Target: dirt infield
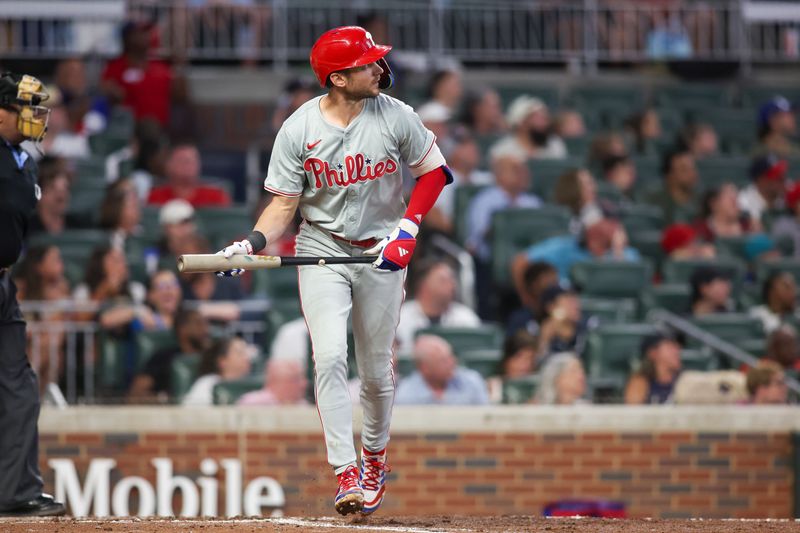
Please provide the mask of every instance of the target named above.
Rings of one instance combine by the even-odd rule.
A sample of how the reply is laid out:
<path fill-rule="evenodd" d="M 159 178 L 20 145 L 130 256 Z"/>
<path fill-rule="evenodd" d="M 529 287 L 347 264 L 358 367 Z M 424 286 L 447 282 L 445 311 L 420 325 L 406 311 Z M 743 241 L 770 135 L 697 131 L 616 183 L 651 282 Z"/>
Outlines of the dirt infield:
<path fill-rule="evenodd" d="M 89 532 L 150 533 L 176 531 L 202 533 L 230 532 L 237 533 L 285 533 L 318 532 L 326 530 L 357 531 L 361 533 L 381 533 L 386 532 L 409 533 L 480 532 L 525 532 L 570 533 L 593 532 L 603 533 L 620 532 L 672 533 L 679 532 L 774 533 L 783 532 L 800 532 L 800 522 L 792 520 L 649 520 L 645 519 L 609 520 L 578 518 L 549 518 L 518 516 L 496 517 L 374 517 L 357 521 L 338 518 L 275 518 L 253 519 L 75 519 L 0 519 L 0 530 L 4 533 L 62 533 Z"/>

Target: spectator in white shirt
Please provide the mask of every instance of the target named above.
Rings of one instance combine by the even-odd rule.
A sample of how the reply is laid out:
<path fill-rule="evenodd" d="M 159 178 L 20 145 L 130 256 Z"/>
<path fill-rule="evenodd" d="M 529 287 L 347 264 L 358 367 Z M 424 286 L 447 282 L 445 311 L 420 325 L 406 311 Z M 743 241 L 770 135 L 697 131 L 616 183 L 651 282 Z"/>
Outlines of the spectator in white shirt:
<path fill-rule="evenodd" d="M 564 159 L 567 155 L 567 150 L 564 141 L 555 134 L 549 111 L 546 105 L 541 99 L 527 95 L 523 95 L 518 97 L 511 103 L 507 112 L 507 122 L 513 133 L 500 139 L 490 150 L 490 155 L 494 158 L 501 154 L 514 154 L 526 160 L 531 159 Z"/>
<path fill-rule="evenodd" d="M 788 272 L 774 272 L 764 281 L 762 292 L 762 299 L 764 303 L 750 310 L 750 316 L 759 319 L 763 326 L 765 333 L 769 334 L 778 328 L 787 317 L 793 317 L 796 309 L 797 286 L 793 276 Z"/>
<path fill-rule="evenodd" d="M 781 208 L 786 190 L 785 184 L 788 165 L 786 161 L 772 154 L 756 158 L 752 163 L 750 169 L 750 177 L 753 183 L 739 193 L 738 200 L 741 210 L 749 216 L 751 221 L 751 227 L 762 228 L 762 215 L 769 210 Z"/>
<path fill-rule="evenodd" d="M 481 321 L 474 311 L 465 305 L 455 301 L 457 285 L 454 269 L 446 262 L 439 260 L 425 265 L 424 263 L 419 271 L 414 299 L 406 301 L 401 307 L 400 318 L 396 334 L 401 355 L 406 356 L 410 355 L 413 348 L 415 334 L 418 330 L 433 326 L 462 327 L 471 327 L 480 325 Z"/>

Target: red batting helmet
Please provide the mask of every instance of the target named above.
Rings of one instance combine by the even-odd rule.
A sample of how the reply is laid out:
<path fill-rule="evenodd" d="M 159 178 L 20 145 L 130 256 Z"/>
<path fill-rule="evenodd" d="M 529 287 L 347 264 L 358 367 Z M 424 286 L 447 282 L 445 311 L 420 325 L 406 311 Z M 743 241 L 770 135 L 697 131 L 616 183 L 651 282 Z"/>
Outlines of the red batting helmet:
<path fill-rule="evenodd" d="M 379 85 L 382 90 L 391 87 L 393 82 L 393 76 L 384 56 L 391 50 L 392 46 L 375 44 L 370 33 L 363 28 L 356 26 L 345 26 L 332 29 L 320 36 L 311 49 L 310 58 L 311 65 L 321 86 L 325 87 L 329 77 L 333 72 L 369 64 L 375 62 L 384 70 Z"/>

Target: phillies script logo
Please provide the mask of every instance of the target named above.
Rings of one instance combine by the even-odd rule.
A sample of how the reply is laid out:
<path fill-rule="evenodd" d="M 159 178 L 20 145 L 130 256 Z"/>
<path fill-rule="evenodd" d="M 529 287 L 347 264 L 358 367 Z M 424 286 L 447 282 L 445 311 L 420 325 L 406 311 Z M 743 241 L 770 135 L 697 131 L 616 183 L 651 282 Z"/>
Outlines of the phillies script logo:
<path fill-rule="evenodd" d="M 354 156 L 349 155 L 345 157 L 344 164 L 339 163 L 332 169 L 328 162 L 317 158 L 308 158 L 304 164 L 304 169 L 308 172 L 312 172 L 315 179 L 315 185 L 317 189 L 321 188 L 323 176 L 329 188 L 335 184 L 341 187 L 347 187 L 358 182 L 363 182 L 379 178 L 386 174 L 397 172 L 398 164 L 390 158 L 373 164 L 370 159 L 359 153 Z"/>

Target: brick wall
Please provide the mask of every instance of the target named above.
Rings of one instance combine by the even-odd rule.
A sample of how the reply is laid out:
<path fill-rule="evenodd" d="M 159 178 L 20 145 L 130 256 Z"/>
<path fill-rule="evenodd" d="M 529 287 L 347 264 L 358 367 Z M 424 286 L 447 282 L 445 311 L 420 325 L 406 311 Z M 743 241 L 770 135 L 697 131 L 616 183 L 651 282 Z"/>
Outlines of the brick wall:
<path fill-rule="evenodd" d="M 624 501 L 631 516 L 674 517 L 792 517 L 792 451 L 789 431 L 702 432 L 698 431 L 655 431 L 497 432 L 488 427 L 486 431 L 442 432 L 395 430 L 390 447 L 390 486 L 384 512 L 396 514 L 539 514 L 545 503 L 561 498 L 600 498 Z M 257 476 L 275 477 L 286 493 L 286 515 L 331 515 L 334 479 L 325 461 L 325 450 L 320 431 L 190 431 L 126 432 L 50 431 L 43 426 L 41 437 L 41 465 L 47 488 L 53 489 L 53 473 L 47 464 L 48 458 L 73 458 L 82 479 L 91 458 L 112 458 L 118 462 L 111 479 L 112 485 L 121 478 L 137 474 L 154 483 L 155 472 L 150 462 L 155 457 L 171 457 L 175 473 L 197 478 L 201 459 L 239 458 L 242 462 L 245 482 Z M 221 472 L 219 489 L 224 493 Z"/>

